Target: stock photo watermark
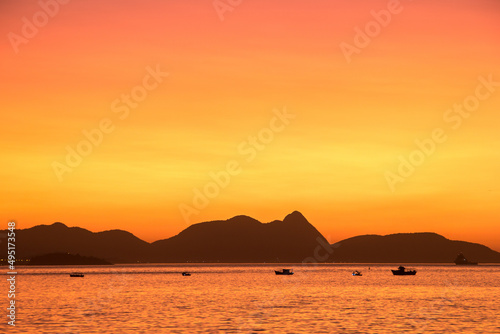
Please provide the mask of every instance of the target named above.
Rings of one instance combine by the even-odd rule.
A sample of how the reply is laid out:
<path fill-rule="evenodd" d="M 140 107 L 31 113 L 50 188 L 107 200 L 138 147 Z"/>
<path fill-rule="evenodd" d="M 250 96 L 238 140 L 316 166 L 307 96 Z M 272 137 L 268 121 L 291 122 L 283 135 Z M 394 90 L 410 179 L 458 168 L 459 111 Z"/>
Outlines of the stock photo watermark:
<path fill-rule="evenodd" d="M 51 19 L 55 17 L 60 11 L 61 5 L 67 5 L 71 0 L 40 0 L 38 3 L 40 9 L 38 10 L 29 18 L 25 16 L 20 20 L 22 24 L 19 33 L 16 33 L 12 31 L 7 34 L 7 37 L 15 53 L 19 54 L 19 47 L 24 44 L 28 44 L 30 40 L 36 37 L 41 29 L 47 25 Z"/>
<path fill-rule="evenodd" d="M 226 12 L 230 12 L 234 11 L 234 9 L 242 4 L 243 0 L 213 0 L 212 4 L 218 16 L 221 21 L 224 21 L 226 13 Z"/>
<path fill-rule="evenodd" d="M 84 129 L 81 131 L 84 138 L 74 145 L 68 145 L 65 147 L 66 155 L 63 161 L 53 161 L 51 165 L 54 172 L 59 182 L 63 182 L 65 174 L 70 173 L 83 162 L 83 158 L 88 156 L 98 147 L 103 143 L 105 136 L 111 134 L 116 128 L 115 123 L 111 118 L 105 117 L 98 122 L 97 126 L 92 129 Z M 146 72 L 140 84 L 136 85 L 131 89 L 129 94 L 122 93 L 119 98 L 113 100 L 110 107 L 112 112 L 122 121 L 128 118 L 132 109 L 136 109 L 141 102 L 145 100 L 150 92 L 159 87 L 159 86 L 170 73 L 164 72 L 160 69 L 160 65 L 158 63 L 155 69 L 147 65 Z"/>
<path fill-rule="evenodd" d="M 230 183 L 232 178 L 240 174 L 243 170 L 244 165 L 252 162 L 257 157 L 258 153 L 264 150 L 274 139 L 276 134 L 285 130 L 285 129 L 296 116 L 288 112 L 285 106 L 282 110 L 274 109 L 273 116 L 270 120 L 268 126 L 263 128 L 255 135 L 248 136 L 246 140 L 237 145 L 237 152 L 241 159 L 233 159 L 228 161 L 225 165 L 225 169 L 215 172 L 212 171 L 208 173 L 210 180 L 200 188 L 194 188 L 191 204 L 180 203 L 178 207 L 183 218 L 186 223 L 190 223 L 190 216 L 197 215 L 205 208 L 209 205 L 210 201 L 218 196 L 222 190 L 226 188 Z"/>
<path fill-rule="evenodd" d="M 7 294 L 8 300 L 7 315 L 7 324 L 11 326 L 15 326 L 16 318 L 16 278 L 17 274 L 15 262 L 16 262 L 16 223 L 13 221 L 9 221 L 7 225 L 7 231 L 6 235 L 7 243 L 7 247 L 5 248 L 7 251 L 6 257 L 7 259 L 7 277 L 8 287 Z"/>
<path fill-rule="evenodd" d="M 396 185 L 403 182 L 415 173 L 417 167 L 421 166 L 428 158 L 436 152 L 438 146 L 448 140 L 448 136 L 445 129 L 438 127 L 432 130 L 427 138 L 421 139 L 416 138 L 414 141 L 416 148 L 406 156 L 402 155 L 398 155 L 398 166 L 395 172 L 388 170 L 384 174 L 386 182 L 392 192 L 396 192 Z M 479 84 L 475 88 L 474 93 L 465 97 L 461 103 L 455 103 L 452 108 L 447 109 L 443 114 L 443 121 L 453 130 L 459 129 L 462 125 L 465 119 L 467 119 L 480 107 L 481 101 L 487 101 L 500 85 L 500 81 L 494 81 L 491 73 L 487 77 L 481 76 L 478 77 Z"/>
<path fill-rule="evenodd" d="M 391 22 L 394 16 L 399 14 L 404 10 L 400 0 L 389 0 L 386 5 L 386 9 L 375 10 L 371 10 L 370 15 L 374 18 L 365 24 L 363 28 L 356 26 L 354 28 L 355 35 L 352 44 L 343 41 L 339 45 L 340 48 L 348 64 L 351 63 L 353 54 L 360 54 L 362 50 L 369 46 L 373 39 L 379 36 L 384 28 L 386 28 Z M 413 0 L 405 0 L 409 2 Z"/>

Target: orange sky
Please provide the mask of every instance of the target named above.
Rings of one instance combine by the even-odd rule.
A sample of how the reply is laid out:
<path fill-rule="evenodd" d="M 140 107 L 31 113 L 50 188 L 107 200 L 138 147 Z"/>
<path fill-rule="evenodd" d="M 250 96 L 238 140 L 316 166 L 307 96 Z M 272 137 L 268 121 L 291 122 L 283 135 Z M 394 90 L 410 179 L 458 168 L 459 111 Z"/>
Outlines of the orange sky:
<path fill-rule="evenodd" d="M 97 231 L 120 227 L 148 241 L 172 236 L 193 223 L 245 214 L 265 222 L 282 218 L 293 210 L 300 210 L 331 242 L 359 234 L 434 231 L 450 238 L 481 242 L 499 251 L 500 182 L 497 175 L 500 168 L 500 86 L 485 86 L 481 80 L 500 82 L 500 3 L 495 0 L 402 1 L 396 6 L 393 1 L 282 1 L 248 0 L 220 14 L 210 1 L 70 1 L 55 8 L 53 0 L 43 0 L 52 16 L 46 15 L 38 1 L 8 1 L 0 5 L 1 90 L 0 147 L 2 154 L 0 205 L 1 221 L 16 220 L 20 229 L 56 221 Z M 218 190 L 208 204 L 185 220 L 179 207 L 193 207 L 194 189 L 202 191 L 212 180 L 208 173 L 223 171 L 232 160 L 239 165 L 228 186 Z M 414 141 L 430 139 L 434 129 L 441 129 L 445 137 L 404 182 L 389 183 L 386 174 L 397 175 L 401 156 L 407 159 L 418 148 Z M 74 149 L 86 139 L 82 131 L 97 129 L 104 120 L 107 133 L 102 132 L 102 143 L 90 147 L 91 152 L 70 172 L 53 169 L 66 163 L 67 148 Z M 263 145 L 261 141 L 252 149 L 251 136 L 266 135 L 277 110 L 295 115 Z M 340 45 L 356 46 L 356 33 L 368 27 L 372 36 L 356 53 L 345 56 Z M 479 100 L 467 118 L 447 110 Z M 390 8 L 394 11 L 385 26 L 375 22 L 374 14 Z M 133 93 L 142 98 L 128 105 L 120 99 Z M 166 73 L 156 81 L 149 73 L 157 69 Z"/>

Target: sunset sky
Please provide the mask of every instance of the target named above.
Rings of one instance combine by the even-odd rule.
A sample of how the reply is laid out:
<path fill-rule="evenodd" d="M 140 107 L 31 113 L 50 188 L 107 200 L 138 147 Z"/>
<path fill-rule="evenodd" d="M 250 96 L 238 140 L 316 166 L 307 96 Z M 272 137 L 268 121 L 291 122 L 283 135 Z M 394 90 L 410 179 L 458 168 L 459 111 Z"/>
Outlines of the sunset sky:
<path fill-rule="evenodd" d="M 233 0 L 207 1 L 118 0 L 26 1 L 6 0 L 0 4 L 1 91 L 0 146 L 2 154 L 0 204 L 1 221 L 15 220 L 19 229 L 58 221 L 94 231 L 125 229 L 148 242 L 172 236 L 193 223 L 244 214 L 268 223 L 298 209 L 331 243 L 354 235 L 433 231 L 450 238 L 482 243 L 500 252 L 500 2 L 496 0 L 304 1 Z M 215 184 L 210 174 L 224 174 L 230 164 L 231 173 L 226 187 Z M 85 152 L 85 156 L 66 161 L 70 150 Z M 418 141 L 427 144 L 428 154 L 419 152 Z M 95 145 L 89 142 L 84 132 L 94 134 Z"/>

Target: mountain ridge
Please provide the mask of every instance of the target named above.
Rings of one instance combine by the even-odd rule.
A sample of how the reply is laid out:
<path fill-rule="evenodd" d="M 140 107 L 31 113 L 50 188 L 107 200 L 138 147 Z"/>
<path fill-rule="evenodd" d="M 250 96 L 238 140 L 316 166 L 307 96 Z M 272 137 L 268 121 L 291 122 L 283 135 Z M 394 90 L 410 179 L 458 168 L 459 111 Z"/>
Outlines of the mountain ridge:
<path fill-rule="evenodd" d="M 409 263 L 444 263 L 451 262 L 454 257 L 460 252 L 464 252 L 468 258 L 478 260 L 483 263 L 496 263 L 500 262 L 500 253 L 482 244 L 449 239 L 439 234 L 432 232 L 415 232 L 411 233 L 397 233 L 385 235 L 361 235 L 345 239 L 332 245 L 336 248 L 335 260 L 339 262 L 363 262 L 400 263 L 404 262 Z"/>
<path fill-rule="evenodd" d="M 152 243 L 153 252 L 158 255 L 154 260 L 172 262 L 265 262 L 300 262 L 303 258 L 312 253 L 317 245 L 317 239 L 327 242 L 318 230 L 307 221 L 304 216 L 298 213 L 292 214 L 286 216 L 283 221 L 276 220 L 268 223 L 262 223 L 248 216 L 236 216 L 226 220 L 220 220 L 195 224 L 185 229 L 177 235 L 170 238 L 156 241 Z M 294 229 L 288 229 L 289 224 L 294 224 Z"/>
<path fill-rule="evenodd" d="M 193 224 L 174 236 L 149 243 L 124 230 L 116 229 L 95 232 L 79 227 L 70 227 L 60 222 L 56 222 L 50 225 L 39 225 L 26 229 L 16 230 L 16 258 L 29 258 L 46 254 L 61 252 L 101 258 L 113 263 L 158 262 L 172 263 L 187 262 L 231 263 L 290 262 L 299 262 L 318 254 L 318 246 L 325 247 L 329 257 L 322 257 L 320 262 L 409 263 L 451 263 L 458 253 L 463 252 L 471 261 L 500 263 L 500 253 L 484 245 L 457 240 L 452 240 L 433 232 L 396 233 L 385 235 L 368 234 L 351 237 L 328 246 L 328 241 L 299 211 L 293 211 L 283 219 L 264 223 L 245 215 L 240 215 L 224 220 L 216 220 Z M 0 244 L 3 248 L 7 245 L 0 239 Z M 6 237 L 4 233 L 0 233 L 0 238 Z"/>

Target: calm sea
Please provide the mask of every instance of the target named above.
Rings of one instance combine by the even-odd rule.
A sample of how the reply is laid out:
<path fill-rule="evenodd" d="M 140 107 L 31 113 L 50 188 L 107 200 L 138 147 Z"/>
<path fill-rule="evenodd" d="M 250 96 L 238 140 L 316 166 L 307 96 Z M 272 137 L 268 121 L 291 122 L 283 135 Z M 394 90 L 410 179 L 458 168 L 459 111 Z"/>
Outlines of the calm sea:
<path fill-rule="evenodd" d="M 16 327 L 8 326 L 5 308 L 0 332 L 11 333 L 500 333 L 500 266 L 459 267 L 450 265 L 414 265 L 418 272 L 416 276 L 393 276 L 390 270 L 396 266 L 376 265 L 327 265 L 297 265 L 136 265 L 96 267 L 18 267 L 16 299 Z M 273 269 L 294 268 L 294 276 L 275 276 Z M 70 278 L 68 274 L 74 271 L 85 272 L 85 278 Z M 3 306 L 7 306 L 7 285 L 5 277 L 1 286 L 5 290 Z M 354 277 L 350 274 L 356 269 L 363 273 L 363 277 Z M 181 271 L 191 271 L 192 277 L 182 277 Z M 5 267 L 0 267 L 3 273 L 7 272 Z"/>

